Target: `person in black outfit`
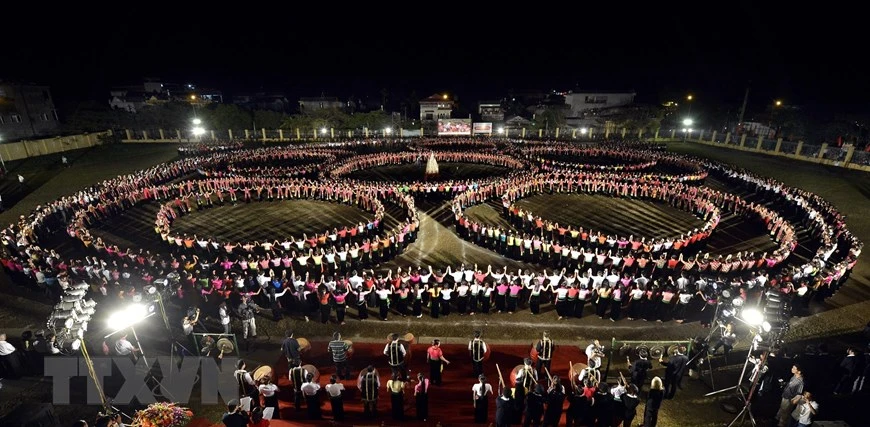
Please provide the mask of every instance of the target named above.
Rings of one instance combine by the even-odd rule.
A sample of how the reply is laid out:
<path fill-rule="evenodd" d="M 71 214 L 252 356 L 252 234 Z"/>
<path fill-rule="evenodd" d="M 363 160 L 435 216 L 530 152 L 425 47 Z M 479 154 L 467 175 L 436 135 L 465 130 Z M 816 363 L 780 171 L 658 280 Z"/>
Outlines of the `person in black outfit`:
<path fill-rule="evenodd" d="M 588 406 L 587 398 L 582 394 L 582 389 L 578 388 L 576 384 L 572 384 L 572 388 L 567 396 L 569 402 L 569 406 L 566 412 L 566 427 L 572 427 L 581 425 L 583 423 L 584 415 Z"/>
<path fill-rule="evenodd" d="M 647 398 L 644 415 L 644 422 L 643 427 L 656 427 L 657 423 L 658 413 L 664 396 L 662 380 L 658 377 L 654 377 L 651 383 L 651 387 Z"/>
<path fill-rule="evenodd" d="M 846 355 L 841 362 L 839 366 L 842 375 L 834 390 L 834 394 L 848 394 L 852 393 L 855 383 L 855 381 L 860 373 L 859 369 L 859 359 L 855 348 L 849 347 L 846 352 Z"/>
<path fill-rule="evenodd" d="M 514 403 L 512 397 L 511 388 L 503 388 L 501 395 L 496 401 L 496 427 L 508 427 L 512 425 L 513 421 L 513 415 Z"/>
<path fill-rule="evenodd" d="M 668 362 L 664 364 L 662 357 L 664 356 L 660 356 L 659 361 L 662 365 L 666 367 L 664 382 L 664 394 L 666 399 L 673 399 L 677 388 L 680 387 L 680 382 L 686 370 L 688 359 L 684 354 L 686 347 L 681 345 L 673 356 L 670 357 Z"/>
<path fill-rule="evenodd" d="M 544 412 L 544 403 L 545 399 L 544 394 L 545 391 L 543 385 L 538 384 L 532 392 L 527 395 L 523 424 L 522 422 L 523 427 L 538 426 L 541 424 L 541 419 Z"/>
<path fill-rule="evenodd" d="M 426 421 L 428 417 L 428 396 L 429 380 L 425 378 L 424 373 L 418 373 L 417 377 L 418 379 L 418 383 L 415 387 L 416 415 L 417 420 L 422 421 Z"/>
<path fill-rule="evenodd" d="M 297 365 L 291 365 L 288 375 L 293 385 L 294 393 L 294 406 L 297 411 L 301 410 L 303 398 L 303 394 L 301 390 L 302 384 L 304 383 L 308 373 L 303 367 L 302 369 L 301 361 L 297 361 Z"/>
<path fill-rule="evenodd" d="M 547 396 L 547 406 L 542 426 L 546 427 L 550 426 L 554 427 L 558 426 L 562 415 L 565 398 L 565 391 L 564 386 L 562 386 L 558 376 L 553 376 L 553 382 Z"/>
<path fill-rule="evenodd" d="M 593 403 L 591 409 L 595 421 L 594 425 L 597 427 L 607 427 L 612 426 L 613 416 L 613 409 L 614 403 L 613 396 L 610 392 L 610 388 L 609 384 L 603 382 L 599 384 L 593 397 Z"/>
<path fill-rule="evenodd" d="M 639 404 L 639 399 L 637 395 L 638 391 L 638 387 L 634 384 L 629 384 L 625 393 L 621 396 L 620 411 L 618 415 L 622 420 L 622 425 L 626 427 L 630 427 L 633 425 L 633 421 L 636 415 L 636 410 Z"/>
<path fill-rule="evenodd" d="M 549 336 L 549 332 L 545 331 L 543 332 L 542 340 L 539 340 L 535 347 L 538 354 L 538 359 L 536 369 L 539 375 L 542 374 L 542 370 L 546 368 L 548 372 L 551 368 L 551 360 L 555 349 L 555 345 Z"/>
<path fill-rule="evenodd" d="M 227 405 L 227 413 L 223 414 L 222 421 L 225 427 L 246 427 L 249 421 L 249 417 L 247 413 L 241 409 L 240 402 L 236 399 L 231 399 Z"/>
<path fill-rule="evenodd" d="M 628 359 L 630 363 L 630 373 L 631 383 L 637 386 L 638 389 L 641 389 L 645 383 L 647 378 L 647 371 L 653 367 L 651 362 L 648 359 L 648 355 L 646 351 L 641 351 L 639 354 L 639 358 L 632 362 Z"/>
<path fill-rule="evenodd" d="M 301 365 L 301 360 L 300 347 L 298 341 L 293 337 L 294 333 L 292 330 L 287 330 L 285 334 L 285 338 L 282 344 L 282 352 L 288 361 L 288 366 L 292 367 Z"/>

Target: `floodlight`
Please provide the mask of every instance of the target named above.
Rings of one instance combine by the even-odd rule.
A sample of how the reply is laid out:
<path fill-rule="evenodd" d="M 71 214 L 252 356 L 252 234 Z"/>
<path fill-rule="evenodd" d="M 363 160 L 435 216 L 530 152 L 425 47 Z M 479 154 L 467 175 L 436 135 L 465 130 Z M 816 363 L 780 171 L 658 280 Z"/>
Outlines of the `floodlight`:
<path fill-rule="evenodd" d="M 199 125 L 202 123 L 202 120 L 198 118 L 194 118 L 192 122 L 193 122 L 193 124 L 198 126 Z"/>
<path fill-rule="evenodd" d="M 764 316 L 758 309 L 752 308 L 748 308 L 743 310 L 742 314 L 742 318 L 751 326 L 759 326 L 763 324 L 764 320 Z"/>
<path fill-rule="evenodd" d="M 497 129 L 498 134 L 504 134 L 505 131 L 503 127 L 502 129 L 501 127 Z"/>
<path fill-rule="evenodd" d="M 390 127 L 386 127 L 388 128 L 385 128 L 385 132 L 388 134 L 389 134 L 393 131 L 392 130 Z"/>
<path fill-rule="evenodd" d="M 582 128 L 581 127 L 580 132 L 582 134 L 587 134 L 588 132 L 588 128 L 584 128 L 586 127 Z"/>
<path fill-rule="evenodd" d="M 693 120 L 690 118 L 685 118 L 682 123 L 687 127 L 691 126 L 693 124 Z"/>
<path fill-rule="evenodd" d="M 327 132 L 327 128 L 323 127 L 323 129 L 322 127 L 320 131 L 321 133 L 322 134 L 326 134 Z"/>
<path fill-rule="evenodd" d="M 195 136 L 200 136 L 204 134 L 205 133 L 205 129 L 199 126 L 195 127 L 194 127 L 192 131 Z"/>
<path fill-rule="evenodd" d="M 142 304 L 131 304 L 124 308 L 114 313 L 108 318 L 109 327 L 118 330 L 124 329 L 137 323 L 149 315 L 148 308 Z"/>
<path fill-rule="evenodd" d="M 772 327 L 772 326 L 769 322 L 765 321 L 763 322 L 762 323 L 762 329 L 765 333 L 770 331 Z"/>

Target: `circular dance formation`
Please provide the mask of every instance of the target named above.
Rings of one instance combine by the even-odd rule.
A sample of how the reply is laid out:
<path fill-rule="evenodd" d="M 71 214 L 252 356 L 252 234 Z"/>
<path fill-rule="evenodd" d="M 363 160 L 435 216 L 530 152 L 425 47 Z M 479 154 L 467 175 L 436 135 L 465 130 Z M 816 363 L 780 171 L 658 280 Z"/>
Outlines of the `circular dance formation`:
<path fill-rule="evenodd" d="M 862 248 L 835 208 L 818 196 L 726 165 L 665 152 L 661 147 L 642 143 L 610 143 L 584 147 L 561 143 L 494 140 L 431 139 L 406 144 L 376 140 L 247 149 L 230 145 L 185 150 L 181 159 L 110 179 L 41 206 L 1 232 L 6 249 L 3 264 L 16 280 L 60 283 L 45 289 L 56 298 L 72 289 L 70 283 L 88 283 L 97 297 L 127 300 L 147 298 L 146 288 L 176 296 L 185 306 L 198 306 L 207 300 L 229 334 L 228 314 L 255 302 L 268 306 L 276 320 L 286 315 L 307 319 L 318 314 L 325 323 L 335 310 L 337 322 L 344 323 L 347 306 L 355 307 L 360 321 L 374 308 L 382 320 L 391 313 L 422 318 L 424 310 L 431 315 L 512 312 L 527 305 L 537 315 L 542 304 L 553 303 L 560 319 L 583 316 L 588 302 L 600 317 L 660 320 L 700 318 L 705 325 L 713 321 L 702 308 L 725 298 L 748 300 L 771 288 L 804 302 L 812 296 L 828 297 L 845 281 Z M 208 230 L 190 236 L 170 228 L 177 218 L 219 205 L 303 199 L 355 206 L 373 215 L 364 222 L 265 240 L 222 241 L 208 236 Z M 631 233 L 605 233 L 583 224 L 564 224 L 516 203 L 532 194 L 578 193 L 655 202 L 689 212 L 704 224 L 671 237 L 643 236 Z M 451 197 L 443 206 L 452 210 L 456 233 L 468 241 L 508 257 L 539 265 L 539 271 L 512 271 L 500 265 L 405 265 L 384 270 L 380 264 L 395 259 L 417 240 L 421 222 L 415 200 L 434 194 Z M 440 182 L 436 177 L 409 177 L 403 182 L 361 181 L 347 178 L 353 171 L 425 161 L 475 163 L 507 168 L 505 176 Z M 153 226 L 166 246 L 158 251 L 119 246 L 92 236 L 91 227 L 147 203 L 158 205 Z M 763 226 L 776 248 L 767 252 L 712 253 L 704 249 L 726 215 Z M 467 217 L 466 208 L 493 200 L 500 201 L 504 222 L 493 224 Z M 71 258 L 51 248 L 52 233 L 62 229 L 81 246 Z M 703 185 L 709 176 L 749 195 L 745 197 Z M 257 335 L 252 319 L 237 314 L 244 324 L 244 337 Z M 63 329 L 65 322 L 52 322 L 51 329 Z M 391 227 L 383 226 L 390 210 Z M 391 151 L 371 153 L 382 147 Z"/>

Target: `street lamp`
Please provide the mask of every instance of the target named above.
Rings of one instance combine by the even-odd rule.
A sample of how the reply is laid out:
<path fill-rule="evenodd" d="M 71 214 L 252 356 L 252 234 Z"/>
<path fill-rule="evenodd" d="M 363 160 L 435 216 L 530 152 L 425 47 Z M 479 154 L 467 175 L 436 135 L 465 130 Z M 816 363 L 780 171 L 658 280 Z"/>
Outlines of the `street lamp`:
<path fill-rule="evenodd" d="M 782 102 L 781 100 L 776 100 L 775 102 L 775 106 L 777 107 L 781 107 L 783 103 Z"/>
<path fill-rule="evenodd" d="M 588 132 L 588 128 L 584 127 L 580 129 L 580 133 L 583 135 L 586 135 Z"/>
<path fill-rule="evenodd" d="M 681 122 L 684 126 L 683 130 L 684 134 L 684 137 L 683 142 L 687 141 L 687 139 L 692 130 L 690 126 L 693 124 L 693 120 L 690 118 L 686 118 Z"/>
<path fill-rule="evenodd" d="M 502 134 L 504 134 L 505 130 L 503 127 L 499 127 L 497 130 L 497 133 L 501 135 Z"/>
<path fill-rule="evenodd" d="M 325 135 L 327 133 L 327 129 L 328 128 L 324 127 L 320 129 L 321 134 Z"/>
<path fill-rule="evenodd" d="M 391 134 L 392 130 L 391 127 L 386 127 L 384 130 L 386 134 Z"/>

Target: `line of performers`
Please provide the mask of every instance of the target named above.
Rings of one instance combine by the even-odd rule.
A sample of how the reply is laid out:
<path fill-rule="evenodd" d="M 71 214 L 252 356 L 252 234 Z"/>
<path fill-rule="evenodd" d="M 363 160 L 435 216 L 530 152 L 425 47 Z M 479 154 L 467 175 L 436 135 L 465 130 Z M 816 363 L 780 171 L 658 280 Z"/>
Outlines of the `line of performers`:
<path fill-rule="evenodd" d="M 476 330 L 467 347 L 475 381 L 470 389 L 475 423 L 489 423 L 494 400 L 496 426 L 522 425 L 551 426 L 563 425 L 632 426 L 640 403 L 641 390 L 647 383 L 648 370 L 654 368 L 648 353 L 641 351 L 635 361 L 628 358 L 630 381 L 620 372 L 616 384 L 608 384 L 600 371 L 605 350 L 596 339 L 585 348 L 587 363 L 569 364 L 567 381 L 552 373 L 552 362 L 557 346 L 546 331 L 532 347 L 530 356 L 506 375 L 497 363 L 498 385 L 496 391 L 483 372 L 491 350 Z M 430 368 L 428 376 L 421 371 L 412 382 L 407 366 L 414 337 L 410 333 L 403 336 L 393 333 L 382 351 L 391 372 L 389 381 L 383 382 L 377 369 L 371 364 L 362 369 L 356 377 L 356 384 L 363 407 L 363 418 L 376 418 L 382 386 L 386 388 L 390 398 L 390 417 L 398 421 L 412 419 L 405 411 L 406 392 L 413 389 L 416 413 L 413 418 L 425 422 L 429 417 L 429 401 L 430 387 L 443 386 L 442 369 L 451 362 L 444 357 L 439 340 L 434 340 L 425 355 Z M 288 332 L 281 349 L 289 364 L 289 378 L 293 388 L 295 410 L 301 411 L 304 401 L 308 418 L 314 420 L 323 419 L 321 404 L 323 393 L 329 398 L 333 419 L 338 422 L 345 419 L 344 401 L 346 390 L 341 380 L 352 379 L 348 361 L 353 345 L 336 332 L 327 347 L 335 365 L 335 373 L 322 388 L 317 367 L 303 364 L 302 357 L 308 341 L 294 338 L 292 331 Z M 682 347 L 672 353 L 666 363 L 661 355 L 658 360 L 665 369 L 664 379 L 655 376 L 649 384 L 644 412 L 644 426 L 655 426 L 662 400 L 673 398 L 688 362 Z M 244 361 L 239 361 L 236 374 L 242 399 L 249 398 L 253 407 L 258 407 L 263 396 L 263 406 L 278 417 L 277 387 L 272 383 L 270 367 L 262 367 L 253 372 L 247 372 Z M 561 425 L 563 414 L 566 421 Z"/>

